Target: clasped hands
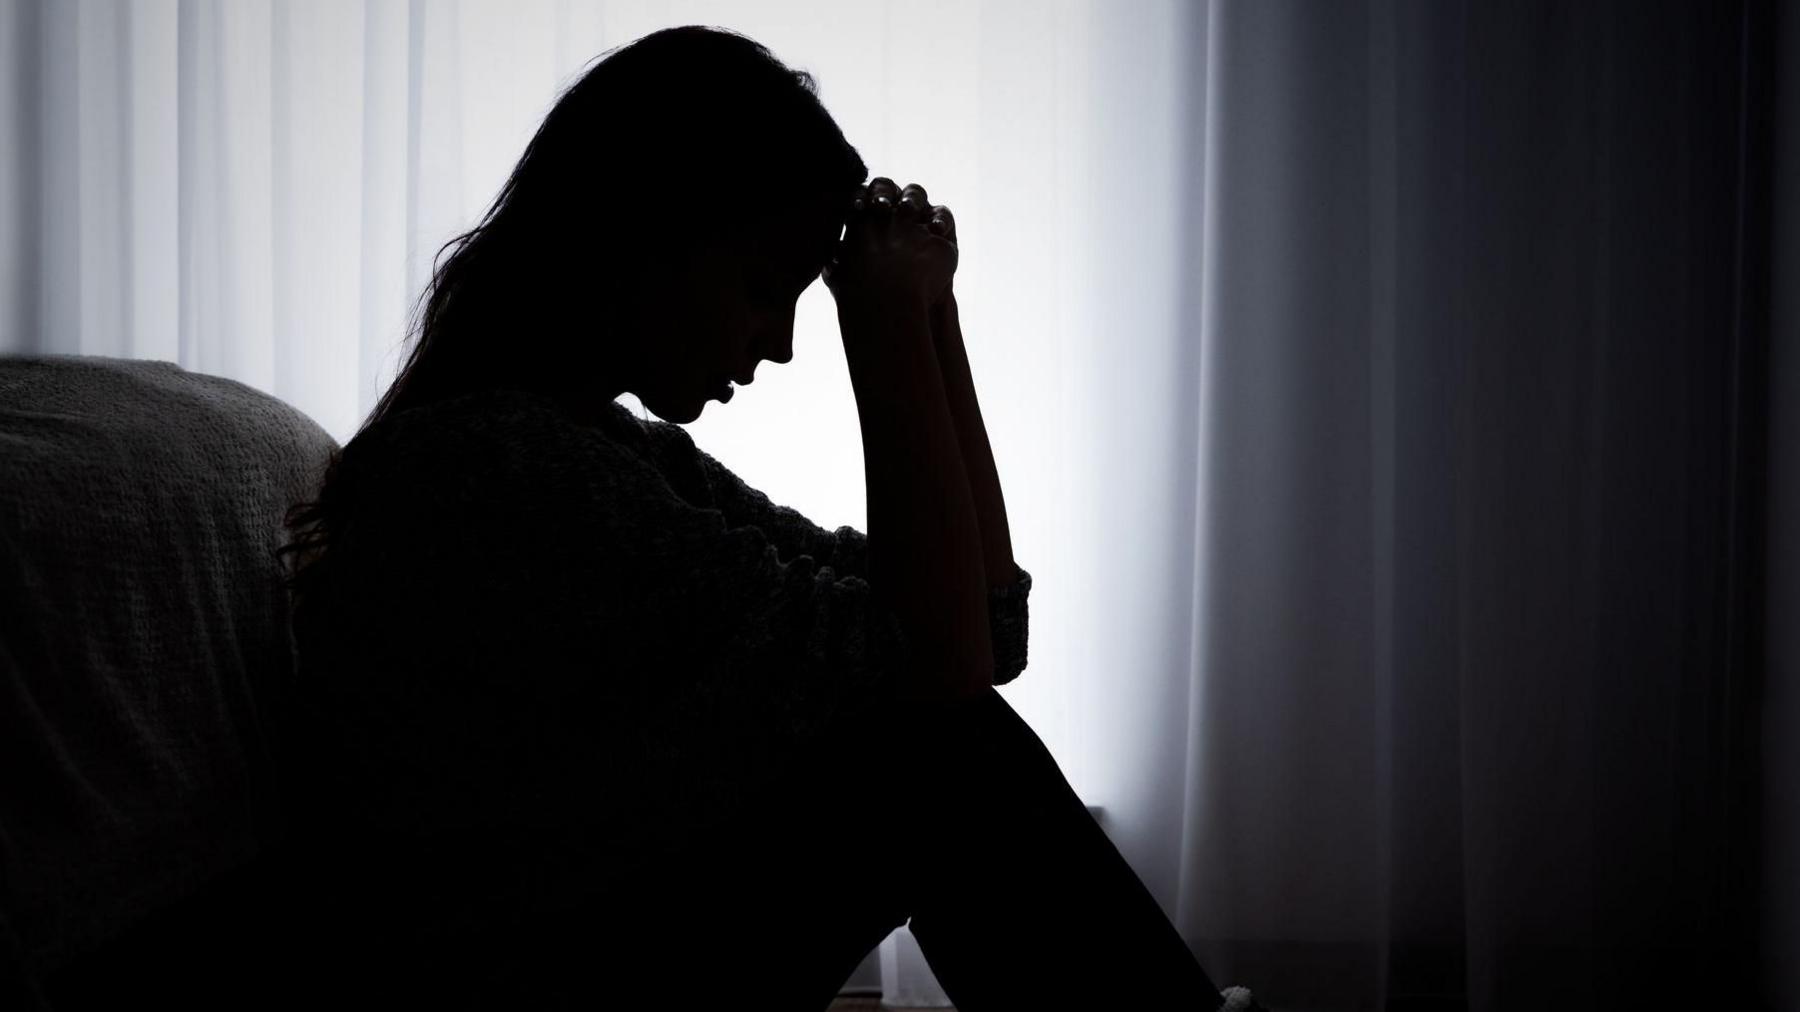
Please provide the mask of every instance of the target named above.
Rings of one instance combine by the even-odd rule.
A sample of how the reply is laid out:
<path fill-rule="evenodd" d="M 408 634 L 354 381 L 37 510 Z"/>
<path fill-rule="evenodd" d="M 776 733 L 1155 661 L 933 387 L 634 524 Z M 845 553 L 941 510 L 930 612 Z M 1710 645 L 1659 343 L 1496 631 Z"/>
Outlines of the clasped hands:
<path fill-rule="evenodd" d="M 925 187 L 913 182 L 900 189 L 891 178 L 879 176 L 854 190 L 844 238 L 834 259 L 821 271 L 824 282 L 842 300 L 847 289 L 859 292 L 872 287 L 886 290 L 895 285 L 903 292 L 922 295 L 935 320 L 941 316 L 953 301 L 952 282 L 960 254 L 954 215 L 946 205 L 931 205 Z"/>

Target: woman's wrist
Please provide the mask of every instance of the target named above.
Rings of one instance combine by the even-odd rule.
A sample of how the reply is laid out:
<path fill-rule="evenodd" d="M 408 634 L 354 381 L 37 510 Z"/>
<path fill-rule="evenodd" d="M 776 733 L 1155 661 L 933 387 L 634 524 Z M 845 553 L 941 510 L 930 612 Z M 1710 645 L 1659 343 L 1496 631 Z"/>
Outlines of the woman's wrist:
<path fill-rule="evenodd" d="M 854 294 L 838 299 L 837 306 L 840 321 L 847 319 L 859 323 L 892 317 L 917 315 L 926 318 L 928 323 L 932 313 L 932 305 L 925 293 L 897 284 L 870 286 Z"/>
<path fill-rule="evenodd" d="M 940 361 L 943 360 L 945 352 L 955 350 L 953 346 L 960 346 L 961 338 L 957 315 L 958 311 L 953 289 L 947 287 L 943 294 L 930 306 L 929 313 L 931 330 L 934 348 L 939 352 Z"/>
<path fill-rule="evenodd" d="M 930 388 L 941 398 L 942 376 L 930 330 L 929 309 L 922 299 L 898 297 L 840 306 L 839 317 L 847 365 L 858 397 L 912 399 L 921 389 Z"/>

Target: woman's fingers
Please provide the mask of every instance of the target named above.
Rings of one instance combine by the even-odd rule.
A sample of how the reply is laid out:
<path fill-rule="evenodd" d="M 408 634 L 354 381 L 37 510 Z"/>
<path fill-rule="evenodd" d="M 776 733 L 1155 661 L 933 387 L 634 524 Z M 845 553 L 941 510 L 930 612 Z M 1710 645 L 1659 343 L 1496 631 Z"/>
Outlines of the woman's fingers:
<path fill-rule="evenodd" d="M 935 205 L 930 208 L 928 225 L 935 234 L 940 235 L 953 242 L 956 242 L 956 230 L 954 216 L 948 207 L 943 205 Z"/>
<path fill-rule="evenodd" d="M 892 179 L 884 176 L 878 176 L 871 180 L 868 187 L 869 192 L 868 205 L 879 211 L 891 211 L 898 200 L 898 188 Z"/>
<path fill-rule="evenodd" d="M 914 182 L 901 189 L 889 176 L 875 176 L 867 185 L 854 187 L 851 196 L 852 209 L 835 256 L 822 273 L 826 284 L 839 300 L 882 297 L 882 292 L 916 289 L 935 299 L 948 285 L 957 260 L 953 220 L 931 204 L 925 187 Z"/>
<path fill-rule="evenodd" d="M 926 187 L 912 182 L 900 189 L 890 177 L 878 176 L 858 188 L 852 209 L 858 212 L 869 210 L 884 212 L 895 212 L 899 216 L 927 226 L 932 233 L 956 242 L 955 218 L 949 209 L 942 205 L 931 205 Z"/>
<path fill-rule="evenodd" d="M 929 217 L 931 208 L 924 188 L 916 183 L 909 183 L 901 192 L 899 199 L 900 205 L 914 214 L 922 221 Z"/>
<path fill-rule="evenodd" d="M 898 200 L 899 207 L 914 216 L 915 220 L 928 226 L 933 233 L 955 242 L 955 220 L 949 209 L 942 205 L 931 205 L 925 186 L 915 183 L 910 183 L 901 190 Z"/>

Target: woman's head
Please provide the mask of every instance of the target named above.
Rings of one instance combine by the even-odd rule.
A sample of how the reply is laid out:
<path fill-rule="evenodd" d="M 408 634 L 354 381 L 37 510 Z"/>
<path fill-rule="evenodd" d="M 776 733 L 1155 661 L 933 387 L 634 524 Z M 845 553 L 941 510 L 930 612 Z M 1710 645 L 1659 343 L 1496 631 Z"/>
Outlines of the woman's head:
<path fill-rule="evenodd" d="M 867 167 L 819 102 L 811 75 L 788 68 L 758 43 L 732 32 L 690 25 L 656 32 L 608 52 L 560 95 L 479 224 L 444 246 L 420 301 L 409 356 L 362 429 L 420 404 L 502 386 L 540 390 L 581 411 L 629 390 L 667 421 L 692 421 L 723 377 L 747 380 L 759 361 L 790 359 L 794 302 L 831 253 Z M 296 560 L 288 585 L 302 599 L 314 559 L 328 555 L 336 499 L 334 458 L 315 501 L 297 504 L 286 519 L 295 536 L 279 552 Z"/>
<path fill-rule="evenodd" d="M 759 361 L 790 359 L 794 302 L 829 256 L 867 167 L 819 101 L 812 76 L 788 67 L 755 41 L 725 30 L 690 26 L 661 30 L 606 53 L 558 98 L 480 223 L 445 246 L 416 318 L 410 357 L 365 426 L 421 403 L 501 384 L 539 389 L 576 403 L 610 400 L 628 390 L 665 420 L 691 421 L 725 378 L 747 379 Z"/>

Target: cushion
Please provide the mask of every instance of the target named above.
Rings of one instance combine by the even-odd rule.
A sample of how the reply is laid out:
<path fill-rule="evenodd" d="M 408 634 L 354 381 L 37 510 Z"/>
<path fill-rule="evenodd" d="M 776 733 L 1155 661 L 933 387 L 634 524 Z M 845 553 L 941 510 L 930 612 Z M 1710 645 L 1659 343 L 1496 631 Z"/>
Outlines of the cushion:
<path fill-rule="evenodd" d="M 186 371 L 174 363 L 86 356 L 0 356 L 0 779 L 0 913 L 27 968 L 44 978 L 245 865 L 284 830 L 273 780 L 277 712 L 292 683 L 293 659 L 281 565 L 274 552 L 286 539 L 281 520 L 289 506 L 312 495 L 336 443 L 314 421 L 284 402 L 237 381 Z"/>

